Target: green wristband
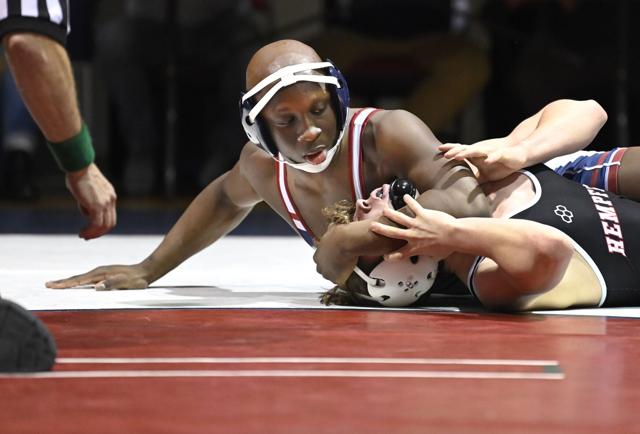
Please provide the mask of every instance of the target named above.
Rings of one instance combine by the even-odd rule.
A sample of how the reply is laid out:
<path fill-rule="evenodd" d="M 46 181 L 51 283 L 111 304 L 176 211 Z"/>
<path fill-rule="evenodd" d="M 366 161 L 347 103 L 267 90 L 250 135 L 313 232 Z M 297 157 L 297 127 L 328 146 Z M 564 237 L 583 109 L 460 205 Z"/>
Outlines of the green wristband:
<path fill-rule="evenodd" d="M 85 123 L 83 122 L 80 132 L 76 135 L 65 141 L 57 143 L 48 143 L 48 146 L 58 165 L 64 172 L 72 172 L 80 170 L 90 165 L 95 160 L 95 153 L 92 144 L 91 136 Z"/>

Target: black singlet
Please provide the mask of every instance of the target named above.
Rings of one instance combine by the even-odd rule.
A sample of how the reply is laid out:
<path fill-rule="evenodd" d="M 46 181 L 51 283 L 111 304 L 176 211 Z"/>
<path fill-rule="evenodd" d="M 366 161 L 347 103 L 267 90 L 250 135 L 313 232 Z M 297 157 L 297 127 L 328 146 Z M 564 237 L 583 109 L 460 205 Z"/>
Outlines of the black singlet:
<path fill-rule="evenodd" d="M 600 306 L 640 306 L 640 203 L 596 188 L 583 185 L 566 179 L 541 164 L 522 171 L 534 185 L 536 195 L 533 201 L 515 212 L 510 218 L 531 220 L 557 228 L 569 236 L 574 242 L 576 248 L 590 264 L 603 286 L 603 294 Z M 481 257 L 477 259 L 470 273 L 468 283 L 473 293 L 473 275 Z"/>

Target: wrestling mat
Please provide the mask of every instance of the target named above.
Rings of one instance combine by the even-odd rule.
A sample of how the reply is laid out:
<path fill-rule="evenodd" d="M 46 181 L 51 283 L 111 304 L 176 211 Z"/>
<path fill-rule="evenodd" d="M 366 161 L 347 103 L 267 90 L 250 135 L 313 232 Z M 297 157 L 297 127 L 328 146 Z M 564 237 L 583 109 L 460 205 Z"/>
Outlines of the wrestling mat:
<path fill-rule="evenodd" d="M 155 309 L 221 308 L 318 309 L 355 309 L 351 307 L 323 306 L 318 300 L 319 294 L 333 285 L 316 273 L 311 249 L 297 237 L 274 237 L 234 236 L 227 237 L 190 259 L 145 290 L 113 291 L 96 291 L 89 287 L 64 290 L 46 289 L 44 282 L 82 273 L 100 265 L 136 263 L 146 257 L 161 241 L 161 236 L 107 236 L 87 242 L 72 235 L 0 235 L 0 296 L 17 302 L 30 310 Z M 483 312 L 481 308 L 467 298 L 432 297 L 434 306 L 409 309 L 414 311 Z M 557 312 L 538 312 L 549 314 L 629 317 L 640 318 L 640 308 L 583 309 Z"/>

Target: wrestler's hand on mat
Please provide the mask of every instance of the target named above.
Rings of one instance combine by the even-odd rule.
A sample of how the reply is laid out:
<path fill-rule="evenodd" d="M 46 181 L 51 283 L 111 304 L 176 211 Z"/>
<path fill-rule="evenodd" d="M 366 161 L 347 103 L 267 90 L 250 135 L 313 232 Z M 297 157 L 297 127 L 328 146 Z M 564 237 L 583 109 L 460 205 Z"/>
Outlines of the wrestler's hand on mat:
<path fill-rule="evenodd" d="M 135 265 L 120 265 L 100 266 L 86 273 L 59 280 L 47 282 L 45 286 L 52 289 L 64 289 L 81 286 L 90 285 L 95 285 L 95 290 L 132 289 L 142 289 L 147 288 L 150 283 L 147 272 L 140 263 Z"/>
<path fill-rule="evenodd" d="M 353 272 L 359 257 L 350 255 L 344 247 L 344 242 L 346 235 L 342 232 L 346 230 L 347 225 L 341 225 L 331 224 L 320 241 L 314 254 L 313 258 L 317 266 L 315 270 L 326 279 L 331 281 L 339 286 L 344 285 L 349 276 Z"/>
<path fill-rule="evenodd" d="M 116 194 L 114 189 L 110 182 L 106 179 L 96 165 L 93 163 L 84 169 L 66 174 L 66 186 L 76 200 L 81 213 L 87 217 L 89 221 L 88 225 L 80 231 L 79 236 L 87 240 L 101 236 L 113 228 L 116 224 Z"/>
<path fill-rule="evenodd" d="M 440 145 L 438 149 L 444 153 L 444 157 L 460 161 L 466 160 L 474 166 L 474 172 L 480 183 L 503 179 L 507 176 L 523 168 L 526 163 L 526 157 L 523 152 L 522 148 L 513 145 L 508 142 L 506 138 L 499 138 L 495 139 L 490 139 L 467 145 L 456 143 L 448 143 Z"/>
<path fill-rule="evenodd" d="M 383 256 L 389 260 L 396 260 L 417 255 L 427 255 L 439 260 L 449 256 L 454 250 L 447 243 L 456 220 L 453 216 L 443 212 L 423 208 L 418 202 L 408 195 L 404 195 L 404 200 L 407 205 L 416 216 L 412 217 L 389 208 L 384 209 L 384 216 L 403 227 L 392 226 L 373 221 L 370 227 L 371 231 L 383 236 L 408 241 L 403 247 Z"/>

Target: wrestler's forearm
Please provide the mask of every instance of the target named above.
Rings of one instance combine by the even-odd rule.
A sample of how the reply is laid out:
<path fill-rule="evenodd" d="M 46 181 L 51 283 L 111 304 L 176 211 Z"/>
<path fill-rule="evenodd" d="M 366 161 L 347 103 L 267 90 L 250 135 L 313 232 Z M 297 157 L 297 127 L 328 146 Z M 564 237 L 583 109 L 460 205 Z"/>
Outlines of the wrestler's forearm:
<path fill-rule="evenodd" d="M 78 133 L 81 127 L 81 119 L 77 103 L 77 99 L 72 71 L 68 55 L 64 47 L 50 38 L 30 33 L 17 33 L 6 36 L 3 41 L 7 59 L 22 97 L 32 116 L 49 142 L 57 143 L 68 139 Z"/>
<path fill-rule="evenodd" d="M 489 257 L 497 263 L 504 274 L 510 278 L 512 284 L 525 290 L 546 290 L 559 282 L 571 258 L 573 247 L 569 239 L 556 229 L 534 222 L 515 219 L 467 218 L 455 220 L 450 228 L 442 238 L 444 245 L 454 251 L 471 255 Z"/>
<path fill-rule="evenodd" d="M 253 206 L 239 207 L 230 202 L 223 191 L 223 185 L 225 174 L 207 187 L 197 196 L 163 240 L 154 252 L 141 263 L 145 269 L 151 283 L 166 274 L 188 258 L 210 245 L 236 227 L 246 216 L 251 210 Z"/>
<path fill-rule="evenodd" d="M 362 256 L 380 256 L 400 248 L 406 241 L 384 237 L 376 234 L 370 231 L 371 220 L 364 220 L 362 221 L 354 222 L 335 228 L 341 232 L 340 235 L 341 242 L 338 247 L 339 251 L 338 253 L 348 258 L 354 258 Z M 394 223 L 383 217 L 377 221 L 393 225 Z"/>
<path fill-rule="evenodd" d="M 490 216 L 490 208 L 487 198 L 477 185 L 476 180 L 470 179 L 469 182 L 461 181 L 460 189 L 438 190 L 430 190 L 420 195 L 417 200 L 424 208 L 433 209 L 444 212 L 457 217 L 486 217 Z M 341 228 L 343 241 L 341 248 L 344 255 L 348 257 L 383 255 L 402 247 L 404 241 L 385 237 L 374 233 L 369 230 L 371 221 L 353 222 Z M 396 226 L 398 225 L 394 222 L 382 216 L 376 220 L 384 224 Z M 414 215 L 406 206 L 399 210 L 408 215 Z"/>
<path fill-rule="evenodd" d="M 525 167 L 544 162 L 557 156 L 569 154 L 585 148 L 594 138 L 607 120 L 607 115 L 603 108 L 594 100 L 577 101 L 573 100 L 558 100 L 549 104 L 535 116 L 524 121 L 505 138 L 510 145 L 520 147 L 526 158 Z"/>

